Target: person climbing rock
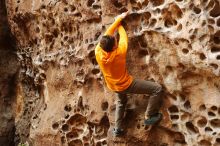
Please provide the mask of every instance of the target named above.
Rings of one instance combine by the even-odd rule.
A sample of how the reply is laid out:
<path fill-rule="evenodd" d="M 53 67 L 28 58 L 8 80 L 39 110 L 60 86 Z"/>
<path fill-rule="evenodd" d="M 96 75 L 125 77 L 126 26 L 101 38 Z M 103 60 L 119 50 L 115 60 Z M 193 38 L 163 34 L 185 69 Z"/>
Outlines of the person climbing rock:
<path fill-rule="evenodd" d="M 147 94 L 151 95 L 149 99 L 148 104 L 145 115 L 144 125 L 152 125 L 158 122 L 162 119 L 162 114 L 158 112 L 162 104 L 162 86 L 157 83 L 140 79 L 134 79 L 128 72 L 126 68 L 126 56 L 128 45 L 128 38 L 126 32 L 124 28 L 121 24 L 121 21 L 127 16 L 129 12 L 125 12 L 116 17 L 114 23 L 110 25 L 110 26 L 104 34 L 95 49 L 95 55 L 101 71 L 103 75 L 108 88 L 117 94 L 116 104 L 115 123 L 115 127 L 113 128 L 113 132 L 114 136 L 121 136 L 125 133 L 122 127 L 122 123 L 124 115 L 126 103 L 127 103 L 127 94 Z M 117 40 L 114 34 L 118 29 L 119 37 L 119 41 L 117 44 Z"/>

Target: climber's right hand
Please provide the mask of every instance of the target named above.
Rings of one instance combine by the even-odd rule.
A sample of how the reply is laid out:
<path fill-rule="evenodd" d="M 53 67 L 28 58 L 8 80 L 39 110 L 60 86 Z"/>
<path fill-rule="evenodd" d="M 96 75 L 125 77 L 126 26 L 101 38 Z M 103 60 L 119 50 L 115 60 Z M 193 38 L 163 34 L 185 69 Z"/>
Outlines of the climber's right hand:
<path fill-rule="evenodd" d="M 128 11 L 126 12 L 125 12 L 117 16 L 116 16 L 115 20 L 119 18 L 123 19 L 131 12 Z"/>

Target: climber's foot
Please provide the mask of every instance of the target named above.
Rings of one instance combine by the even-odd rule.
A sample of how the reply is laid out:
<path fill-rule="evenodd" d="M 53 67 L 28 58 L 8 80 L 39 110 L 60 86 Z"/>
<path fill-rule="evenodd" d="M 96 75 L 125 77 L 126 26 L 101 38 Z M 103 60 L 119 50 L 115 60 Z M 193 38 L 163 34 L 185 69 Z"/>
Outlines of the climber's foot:
<path fill-rule="evenodd" d="M 124 135 L 125 133 L 126 132 L 122 129 L 118 128 L 113 128 L 113 136 L 116 137 L 120 137 Z"/>
<path fill-rule="evenodd" d="M 160 122 L 162 120 L 162 116 L 164 116 L 160 113 L 157 113 L 149 117 L 145 118 L 144 123 L 145 126 L 153 125 Z"/>

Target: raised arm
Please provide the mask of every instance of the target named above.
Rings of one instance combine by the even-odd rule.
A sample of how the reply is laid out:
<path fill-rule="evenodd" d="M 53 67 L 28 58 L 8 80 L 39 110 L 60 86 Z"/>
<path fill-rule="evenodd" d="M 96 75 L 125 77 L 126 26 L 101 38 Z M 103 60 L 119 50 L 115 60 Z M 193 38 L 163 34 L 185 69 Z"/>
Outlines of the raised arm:
<path fill-rule="evenodd" d="M 104 35 L 111 35 L 112 36 L 113 35 L 115 31 L 118 27 L 119 26 L 122 19 L 123 18 L 117 17 L 113 24 L 112 23 L 106 31 Z"/>
<path fill-rule="evenodd" d="M 118 27 L 119 37 L 120 35 L 118 47 L 121 49 L 119 50 L 123 50 L 121 51 L 125 52 L 127 51 L 128 43 L 128 39 L 127 34 L 123 26 L 121 25 Z"/>
<path fill-rule="evenodd" d="M 122 20 L 123 19 L 127 16 L 129 12 L 125 12 L 121 14 L 116 17 L 114 23 L 110 25 L 110 26 L 107 30 L 104 35 L 113 35 L 115 31 L 118 27 L 120 24 L 120 23 Z"/>

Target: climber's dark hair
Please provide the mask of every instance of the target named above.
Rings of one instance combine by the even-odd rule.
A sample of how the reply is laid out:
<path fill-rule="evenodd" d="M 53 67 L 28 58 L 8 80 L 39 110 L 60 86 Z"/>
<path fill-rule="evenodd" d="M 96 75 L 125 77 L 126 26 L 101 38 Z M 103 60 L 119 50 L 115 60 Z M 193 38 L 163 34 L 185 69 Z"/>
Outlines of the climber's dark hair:
<path fill-rule="evenodd" d="M 113 36 L 108 35 L 104 35 L 101 39 L 100 42 L 100 46 L 104 51 L 109 52 L 113 51 L 113 48 L 115 44 L 115 37 Z"/>

